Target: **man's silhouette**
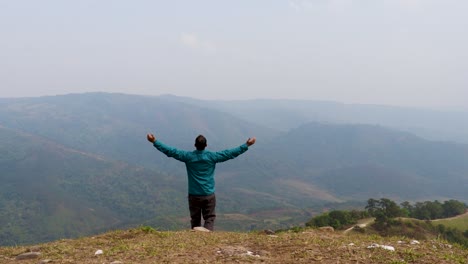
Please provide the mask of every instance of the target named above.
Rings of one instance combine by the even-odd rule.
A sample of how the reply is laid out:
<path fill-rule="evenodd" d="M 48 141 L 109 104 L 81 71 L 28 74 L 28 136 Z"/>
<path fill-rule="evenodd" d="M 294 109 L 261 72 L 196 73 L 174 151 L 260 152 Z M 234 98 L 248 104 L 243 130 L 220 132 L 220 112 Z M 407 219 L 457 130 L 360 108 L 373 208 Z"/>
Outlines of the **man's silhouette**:
<path fill-rule="evenodd" d="M 203 216 L 204 222 L 204 227 L 213 232 L 215 217 L 216 219 L 215 208 L 216 204 L 214 175 L 216 163 L 227 161 L 236 157 L 248 150 L 248 147 L 254 144 L 256 140 L 255 138 L 250 138 L 243 144 L 236 148 L 215 152 L 205 150 L 207 143 L 206 139 L 203 135 L 199 135 L 195 140 L 195 144 L 196 150 L 192 151 L 184 151 L 166 145 L 155 138 L 153 134 L 148 134 L 147 139 L 161 152 L 168 156 L 185 163 L 187 171 L 188 183 L 188 198 L 192 229 L 201 226 L 201 216 Z"/>

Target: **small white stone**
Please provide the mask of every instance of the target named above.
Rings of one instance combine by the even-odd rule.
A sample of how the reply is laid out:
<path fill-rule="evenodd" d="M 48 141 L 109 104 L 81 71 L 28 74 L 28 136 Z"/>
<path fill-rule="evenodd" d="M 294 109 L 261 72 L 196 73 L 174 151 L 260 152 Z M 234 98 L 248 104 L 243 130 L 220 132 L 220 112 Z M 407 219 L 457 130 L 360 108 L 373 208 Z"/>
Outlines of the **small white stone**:
<path fill-rule="evenodd" d="M 242 255 L 257 257 L 261 257 L 260 256 L 255 254 L 251 251 L 246 251 L 248 252 Z"/>
<path fill-rule="evenodd" d="M 375 248 L 380 247 L 380 245 L 375 243 L 372 243 L 371 245 L 366 248 Z"/>
<path fill-rule="evenodd" d="M 95 253 L 95 255 L 99 255 L 103 254 L 103 250 L 97 250 Z"/>
<path fill-rule="evenodd" d="M 382 245 L 381 248 L 392 251 L 395 251 L 395 248 L 392 246 Z"/>
<path fill-rule="evenodd" d="M 410 243 L 411 245 L 420 244 L 420 242 L 416 240 L 412 240 Z"/>
<path fill-rule="evenodd" d="M 378 243 L 374 243 L 367 247 L 368 249 L 373 248 L 381 248 L 392 251 L 395 251 L 395 248 L 392 246 L 382 245 L 376 244 Z"/>
<path fill-rule="evenodd" d="M 194 227 L 193 229 L 194 231 L 207 232 L 212 232 L 208 229 L 207 229 L 204 227 L 198 226 L 200 227 Z"/>

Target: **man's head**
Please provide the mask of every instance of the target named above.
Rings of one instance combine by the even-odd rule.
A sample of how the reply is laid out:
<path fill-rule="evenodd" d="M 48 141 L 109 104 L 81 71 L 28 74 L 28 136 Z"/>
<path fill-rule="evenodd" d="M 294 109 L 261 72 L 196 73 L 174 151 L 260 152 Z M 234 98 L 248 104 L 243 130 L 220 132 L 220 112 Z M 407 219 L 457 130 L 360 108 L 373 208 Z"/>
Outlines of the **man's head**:
<path fill-rule="evenodd" d="M 195 146 L 197 150 L 204 150 L 207 145 L 207 141 L 205 137 L 203 135 L 199 135 L 195 140 Z"/>

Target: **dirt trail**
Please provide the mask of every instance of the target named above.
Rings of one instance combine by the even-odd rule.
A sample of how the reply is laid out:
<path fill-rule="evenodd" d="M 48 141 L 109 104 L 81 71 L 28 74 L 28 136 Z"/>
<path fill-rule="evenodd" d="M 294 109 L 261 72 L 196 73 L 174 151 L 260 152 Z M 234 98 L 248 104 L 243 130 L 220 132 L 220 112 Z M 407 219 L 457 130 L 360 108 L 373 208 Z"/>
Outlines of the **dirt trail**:
<path fill-rule="evenodd" d="M 359 220 L 357 224 L 343 231 L 343 234 L 346 234 L 352 230 L 357 226 L 361 228 L 363 228 L 370 224 L 371 223 L 373 223 L 375 219 L 373 218 L 366 218 L 368 219 Z"/>

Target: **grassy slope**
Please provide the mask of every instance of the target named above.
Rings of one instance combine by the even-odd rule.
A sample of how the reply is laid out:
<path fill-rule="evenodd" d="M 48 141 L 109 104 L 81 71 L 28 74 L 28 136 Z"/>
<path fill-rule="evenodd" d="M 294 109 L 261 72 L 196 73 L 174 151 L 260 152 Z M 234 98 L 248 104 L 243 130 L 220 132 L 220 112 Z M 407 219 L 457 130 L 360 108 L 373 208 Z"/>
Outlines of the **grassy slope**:
<path fill-rule="evenodd" d="M 465 213 L 465 214 L 458 216 L 446 219 L 441 219 L 430 221 L 435 225 L 441 224 L 446 226 L 447 227 L 458 229 L 463 232 L 463 231 L 468 230 L 468 212 Z"/>
<path fill-rule="evenodd" d="M 55 263 L 110 263 L 114 261 L 120 261 L 124 263 L 228 263 L 245 262 L 256 263 L 260 262 L 273 263 L 468 263 L 468 250 L 450 245 L 443 241 L 435 240 L 422 241 L 417 245 L 411 245 L 407 239 L 399 237 L 384 238 L 377 236 L 370 236 L 355 234 L 345 236 L 339 233 L 326 233 L 313 230 L 297 233 L 280 233 L 275 236 L 269 236 L 257 233 L 231 233 L 225 232 L 203 233 L 186 231 L 172 232 L 159 232 L 142 228 L 123 231 L 114 231 L 97 236 L 71 240 L 65 240 L 29 247 L 6 247 L 0 248 L 0 263 L 10 263 L 14 261 L 15 256 L 31 249 L 42 252 L 40 259 L 50 259 Z M 375 249 L 366 248 L 373 243 L 394 246 L 395 252 L 379 248 Z M 22 261 L 21 263 L 38 263 L 39 259 Z M 105 253 L 96 257 L 94 253 L 100 248 Z M 251 251 L 254 256 L 246 256 L 247 251 Z M 399 244 L 398 240 L 404 240 L 405 244 Z"/>
<path fill-rule="evenodd" d="M 468 230 L 468 212 L 465 213 L 454 217 L 441 219 L 431 220 L 432 225 L 436 226 L 440 224 L 445 226 L 448 227 L 457 229 L 463 232 L 467 230 Z M 413 218 L 403 218 L 398 218 L 398 219 L 403 220 L 407 222 L 411 221 L 412 222 L 425 222 L 425 220 L 421 220 Z"/>

